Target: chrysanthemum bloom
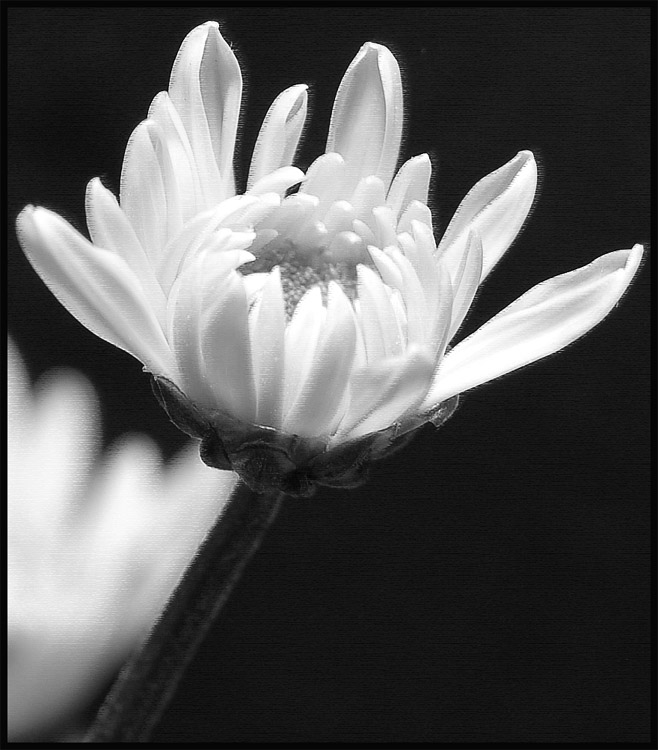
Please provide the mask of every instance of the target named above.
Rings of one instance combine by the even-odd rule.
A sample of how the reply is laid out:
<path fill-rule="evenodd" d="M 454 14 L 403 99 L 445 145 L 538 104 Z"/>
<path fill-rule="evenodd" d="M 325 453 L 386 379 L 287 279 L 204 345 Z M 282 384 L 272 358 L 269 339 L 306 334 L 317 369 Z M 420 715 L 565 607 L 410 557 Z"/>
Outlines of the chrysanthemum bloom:
<path fill-rule="evenodd" d="M 325 152 L 303 173 L 292 164 L 306 115 L 306 86 L 293 86 L 279 95 L 269 109 L 256 143 L 244 194 L 236 195 L 233 162 L 241 94 L 240 65 L 212 21 L 190 32 L 174 63 L 168 92 L 160 93 L 128 142 L 121 179 L 120 203 L 96 178 L 88 187 L 86 209 L 92 244 L 55 213 L 28 206 L 18 218 L 19 239 L 32 264 L 60 301 L 93 332 L 134 355 L 154 377 L 155 391 L 172 418 L 184 431 L 203 439 L 202 456 L 211 466 L 234 467 L 255 490 L 275 486 L 290 492 L 308 492 L 314 482 L 344 486 L 359 481 L 362 467 L 420 424 L 445 420 L 460 393 L 558 350 L 588 331 L 614 308 L 637 270 L 643 250 L 639 245 L 602 256 L 589 265 L 537 285 L 465 340 L 448 349 L 479 287 L 517 235 L 533 202 L 538 175 L 532 153 L 524 151 L 475 185 L 462 202 L 437 246 L 427 201 L 431 162 L 426 154 L 414 157 L 397 169 L 403 122 L 402 86 L 398 64 L 388 48 L 367 42 L 348 68 L 336 95 Z"/>
<path fill-rule="evenodd" d="M 203 465 L 192 445 L 164 468 L 156 447 L 143 436 L 127 437 L 98 463 L 99 426 L 97 401 L 89 383 L 72 370 L 49 374 L 33 393 L 19 356 L 10 343 L 8 367 L 8 733 L 11 740 L 40 739 L 57 730 L 82 709 L 149 630 L 203 538 L 228 499 L 237 478 L 233 472 L 218 472 Z"/>

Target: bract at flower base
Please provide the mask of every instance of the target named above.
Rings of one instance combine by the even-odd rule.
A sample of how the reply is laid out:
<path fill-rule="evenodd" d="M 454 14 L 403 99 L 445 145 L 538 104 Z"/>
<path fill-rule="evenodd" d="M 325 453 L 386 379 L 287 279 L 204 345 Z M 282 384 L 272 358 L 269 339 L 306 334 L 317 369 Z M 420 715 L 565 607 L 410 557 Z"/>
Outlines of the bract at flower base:
<path fill-rule="evenodd" d="M 398 422 L 382 430 L 328 449 L 325 441 L 318 438 L 305 438 L 263 426 L 243 422 L 221 410 L 203 408 L 191 401 L 174 383 L 163 377 L 153 376 L 151 381 L 154 394 L 172 422 L 185 433 L 201 440 L 200 453 L 202 460 L 209 466 L 219 469 L 229 469 L 237 472 L 245 483 L 255 492 L 279 491 L 291 496 L 306 497 L 313 495 L 318 485 L 340 488 L 352 488 L 363 484 L 368 479 L 368 468 L 371 461 L 387 457 L 406 445 L 422 425 L 429 421 L 439 428 L 454 412 L 458 404 L 458 396 L 445 401 L 432 413 Z"/>

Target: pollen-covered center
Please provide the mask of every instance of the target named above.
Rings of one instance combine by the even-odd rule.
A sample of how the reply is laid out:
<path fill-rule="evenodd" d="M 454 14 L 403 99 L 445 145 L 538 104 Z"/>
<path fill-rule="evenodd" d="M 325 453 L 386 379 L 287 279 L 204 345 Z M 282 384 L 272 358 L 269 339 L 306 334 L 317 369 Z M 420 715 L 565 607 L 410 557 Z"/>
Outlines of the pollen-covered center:
<path fill-rule="evenodd" d="M 336 261 L 321 249 L 314 250 L 302 249 L 290 240 L 278 240 L 271 243 L 262 250 L 254 261 L 240 267 L 240 272 L 245 275 L 272 271 L 277 265 L 280 269 L 282 288 L 285 304 L 286 317 L 290 320 L 296 306 L 306 292 L 316 286 L 320 288 L 325 304 L 329 281 L 338 282 L 350 300 L 356 299 L 357 279 L 356 263 L 348 261 Z"/>

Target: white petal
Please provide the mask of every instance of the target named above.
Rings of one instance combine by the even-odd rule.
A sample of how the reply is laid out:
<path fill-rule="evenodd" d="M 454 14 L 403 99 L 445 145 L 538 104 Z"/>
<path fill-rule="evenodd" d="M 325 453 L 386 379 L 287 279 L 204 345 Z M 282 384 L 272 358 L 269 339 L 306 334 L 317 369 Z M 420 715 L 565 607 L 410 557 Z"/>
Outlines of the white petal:
<path fill-rule="evenodd" d="M 466 316 L 475 296 L 482 274 L 483 252 L 481 240 L 477 231 L 473 230 L 469 234 L 464 251 L 461 255 L 460 261 L 457 267 L 451 262 L 452 247 L 439 259 L 440 266 L 450 275 L 454 296 L 454 300 L 449 338 L 454 336 Z"/>
<path fill-rule="evenodd" d="M 394 213 L 397 221 L 412 201 L 418 201 L 423 204 L 428 204 L 428 194 L 431 175 L 431 163 L 428 154 L 422 154 L 406 161 L 395 176 L 388 193 L 386 203 Z"/>
<path fill-rule="evenodd" d="M 483 262 L 482 279 L 484 279 L 509 247 L 521 228 L 532 205 L 537 185 L 537 167 L 531 151 L 522 151 L 505 165 L 478 182 L 462 201 L 451 221 L 439 245 L 439 252 L 446 250 L 454 243 L 465 249 L 469 231 L 473 229 L 479 233 L 483 247 Z"/>
<path fill-rule="evenodd" d="M 427 205 L 416 200 L 412 200 L 404 211 L 398 223 L 398 232 L 411 232 L 412 221 L 418 221 L 426 225 L 431 229 L 433 225 L 432 215 L 430 210 Z"/>
<path fill-rule="evenodd" d="M 37 384 L 35 405 L 36 427 L 33 446 L 33 455 L 39 459 L 39 476 L 47 479 L 48 491 L 39 493 L 42 500 L 39 510 L 43 522 L 58 526 L 70 519 L 64 509 L 84 500 L 100 439 L 100 418 L 98 402 L 93 388 L 89 381 L 76 371 L 64 370 L 47 373 Z"/>
<path fill-rule="evenodd" d="M 312 287 L 302 298 L 295 308 L 292 318 L 286 329 L 285 342 L 285 355 L 284 404 L 283 415 L 284 419 L 297 398 L 300 390 L 312 365 L 326 313 L 322 301 L 322 293 L 318 287 Z"/>
<path fill-rule="evenodd" d="M 348 201 L 340 200 L 332 204 L 325 216 L 323 220 L 326 228 L 329 232 L 352 231 L 352 223 L 356 217 L 353 207 Z"/>
<path fill-rule="evenodd" d="M 386 359 L 352 374 L 351 397 L 349 410 L 335 438 L 335 442 L 355 438 L 390 426 L 407 411 L 417 405 L 423 398 L 431 381 L 434 368 L 434 358 L 425 348 L 410 347 L 404 356 Z"/>
<path fill-rule="evenodd" d="M 376 176 L 368 176 L 359 181 L 350 199 L 350 201 L 356 213 L 357 217 L 365 222 L 374 230 L 374 220 L 372 215 L 372 211 L 375 207 L 384 205 L 385 201 L 385 186 L 382 180 Z"/>
<path fill-rule="evenodd" d="M 367 362 L 372 363 L 390 356 L 401 355 L 406 342 L 397 324 L 395 313 L 385 287 L 379 276 L 371 269 L 364 265 L 359 265 L 357 269 L 358 277 L 358 297 L 360 304 L 363 337 L 367 355 Z"/>
<path fill-rule="evenodd" d="M 280 428 L 282 423 L 285 331 L 286 323 L 284 302 L 279 270 L 277 266 L 270 274 L 263 274 L 265 281 L 256 309 L 250 314 L 254 316 L 254 323 L 252 337 L 252 347 L 254 371 L 257 393 L 257 424 Z M 245 282 L 253 276 L 246 276 Z"/>
<path fill-rule="evenodd" d="M 148 113 L 148 118 L 158 124 L 162 130 L 167 147 L 174 169 L 179 197 L 183 224 L 205 208 L 203 200 L 193 152 L 183 124 L 167 92 L 163 91 L 154 98 Z"/>
<path fill-rule="evenodd" d="M 403 96 L 400 72 L 396 59 L 385 46 L 366 42 L 348 68 L 339 87 L 334 104 L 326 147 L 326 152 L 336 152 L 342 155 L 348 168 L 350 183 L 355 186 L 359 179 L 371 175 L 380 177 L 388 190 L 397 163 L 401 140 L 403 120 Z"/>
<path fill-rule="evenodd" d="M 141 245 L 129 221 L 112 193 L 104 187 L 98 178 L 93 178 L 88 185 L 86 195 L 86 210 L 88 229 L 93 242 L 96 246 L 114 252 L 128 264 L 141 284 L 149 303 L 162 325 L 164 325 L 166 309 L 166 299 L 152 267 L 150 260 Z"/>
<path fill-rule="evenodd" d="M 131 354 L 143 363 L 150 372 L 176 380 L 176 369 L 170 349 L 158 320 L 148 304 L 138 280 L 124 261 L 112 252 L 96 248 L 59 216 L 45 209 L 29 206 L 22 211 L 17 220 L 17 232 L 23 249 L 36 271 L 62 304 L 84 325 L 98 336 Z"/>
<path fill-rule="evenodd" d="M 317 158 L 308 168 L 305 181 L 300 188 L 300 194 L 306 194 L 318 197 L 320 210 L 326 210 L 334 201 L 348 197 L 349 192 L 345 186 L 345 163 L 343 157 L 336 153 L 327 153 Z"/>
<path fill-rule="evenodd" d="M 599 322 L 613 309 L 630 283 L 641 261 L 643 246 L 635 245 L 632 250 L 620 250 L 600 257 L 588 265 L 548 280 L 534 287 L 506 308 L 448 353 L 441 364 L 434 383 L 423 404 L 423 410 L 432 408 L 452 396 L 500 376 L 555 352 L 573 342 Z"/>
<path fill-rule="evenodd" d="M 231 271 L 220 286 L 215 280 L 207 286 L 204 295 L 203 328 L 201 336 L 201 346 L 207 377 L 216 399 L 217 405 L 238 418 L 253 423 L 256 417 L 256 394 L 253 373 L 251 344 L 249 334 L 247 297 L 241 274 Z M 214 296 L 217 302 L 210 302 Z"/>
<path fill-rule="evenodd" d="M 356 327 L 351 304 L 337 282 L 330 282 L 328 288 L 328 297 L 325 324 L 310 367 L 295 399 L 285 418 L 284 429 L 289 432 L 303 436 L 314 436 L 327 434 L 338 409 L 343 402 L 347 389 L 355 351 L 356 337 Z"/>
<path fill-rule="evenodd" d="M 139 124 L 131 135 L 127 145 L 122 168 L 120 194 L 120 203 L 142 246 L 154 264 L 159 259 L 169 238 L 168 229 L 168 210 L 167 189 L 161 161 L 159 156 L 162 152 L 158 142 L 158 127 L 154 122 L 146 120 Z"/>
<path fill-rule="evenodd" d="M 252 195 L 261 195 L 267 193 L 277 193 L 282 195 L 293 186 L 303 181 L 304 177 L 304 173 L 296 167 L 288 166 L 284 166 L 262 177 L 252 186 L 248 192 Z"/>
<path fill-rule="evenodd" d="M 266 115 L 255 145 L 247 185 L 248 190 L 264 176 L 284 166 L 291 165 L 301 136 L 307 112 L 307 85 L 296 85 L 285 90 L 274 101 Z"/>
<path fill-rule="evenodd" d="M 172 68 L 169 90 L 170 97 L 183 123 L 191 145 L 205 198 L 207 208 L 235 193 L 233 174 L 233 161 L 242 90 L 242 80 L 238 61 L 229 46 L 221 36 L 216 22 L 208 22 L 193 29 L 184 40 Z"/>

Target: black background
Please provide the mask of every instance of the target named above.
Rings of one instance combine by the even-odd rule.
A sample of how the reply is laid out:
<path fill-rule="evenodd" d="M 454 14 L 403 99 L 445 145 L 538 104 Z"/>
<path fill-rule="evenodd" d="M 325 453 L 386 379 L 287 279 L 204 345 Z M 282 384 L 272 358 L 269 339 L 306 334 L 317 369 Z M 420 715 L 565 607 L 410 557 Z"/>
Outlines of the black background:
<path fill-rule="evenodd" d="M 350 493 L 322 491 L 312 500 L 290 500 L 196 659 L 153 738 L 161 742 L 214 741 L 640 742 L 648 740 L 649 263 L 608 320 L 567 351 L 466 394 L 457 413 L 439 432 L 427 426 L 403 452 L 373 468 L 370 484 Z M 333 97 L 346 66 L 365 40 L 389 44 L 403 68 L 407 101 L 405 158 L 429 150 L 434 163 L 433 203 L 440 232 L 470 186 L 525 147 L 534 151 L 541 166 L 541 192 L 526 230 L 486 283 L 465 328 L 470 332 L 535 283 L 586 263 L 605 252 L 649 241 L 649 9 L 645 7 L 283 7 L 14 7 L 9 9 L 9 191 L 8 288 L 9 326 L 35 377 L 56 364 L 76 367 L 90 376 L 102 395 L 107 441 L 130 429 L 149 433 L 170 456 L 183 439 L 158 410 L 138 362 L 85 331 L 50 295 L 22 255 L 10 224 L 26 202 L 53 207 L 84 231 L 84 189 L 89 178 L 100 174 L 117 192 L 123 149 L 154 95 L 166 87 L 175 53 L 188 30 L 206 20 L 217 19 L 244 67 L 247 91 L 238 164 L 243 177 L 262 118 L 276 94 L 293 83 L 311 84 L 311 117 L 299 165 L 305 166 L 323 150 Z"/>

